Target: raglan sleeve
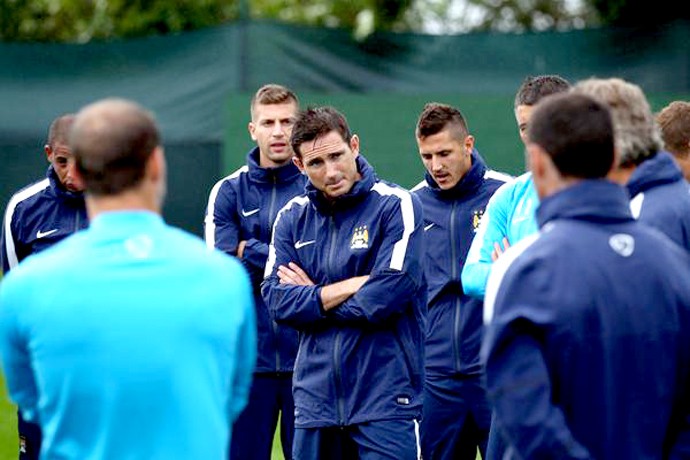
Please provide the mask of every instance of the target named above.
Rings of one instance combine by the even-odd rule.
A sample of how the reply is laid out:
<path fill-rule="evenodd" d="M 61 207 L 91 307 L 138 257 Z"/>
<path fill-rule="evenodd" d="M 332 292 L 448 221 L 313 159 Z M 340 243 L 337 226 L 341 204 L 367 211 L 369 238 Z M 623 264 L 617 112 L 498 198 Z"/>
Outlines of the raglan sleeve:
<path fill-rule="evenodd" d="M 18 224 L 16 216 L 16 210 L 13 197 L 10 201 L 5 211 L 2 226 L 0 233 L 0 259 L 2 263 L 2 270 L 4 274 L 17 265 L 21 258 L 20 254 L 22 250 L 19 243 L 16 238 L 18 228 Z"/>
<path fill-rule="evenodd" d="M 328 320 L 324 314 L 320 295 L 321 287 L 317 285 L 304 286 L 300 285 L 282 284 L 277 274 L 278 266 L 287 266 L 289 262 L 299 260 L 294 247 L 295 240 L 293 231 L 295 215 L 295 199 L 280 210 L 275 219 L 265 272 L 265 277 L 261 285 L 262 295 L 271 316 L 276 322 L 288 325 L 298 330 Z"/>
<path fill-rule="evenodd" d="M 381 207 L 382 227 L 378 230 L 382 236 L 373 268 L 366 283 L 351 297 L 326 314 L 335 321 L 349 323 L 354 322 L 381 323 L 393 315 L 400 314 L 410 306 L 410 299 L 423 298 L 423 304 L 426 304 L 426 287 L 422 267 L 423 235 L 423 216 L 421 203 L 416 195 L 402 189 L 383 189 L 390 194 Z"/>
<path fill-rule="evenodd" d="M 507 252 L 504 259 L 498 259 L 490 277 L 485 302 L 485 309 L 491 313 L 485 317 L 487 325 L 480 356 L 485 367 L 487 395 L 493 407 L 495 427 L 507 443 L 516 450 L 520 458 L 591 459 L 591 455 L 584 446 L 577 441 L 567 425 L 564 414 L 560 408 L 553 404 L 551 380 L 545 357 L 544 338 L 553 319 L 553 310 L 542 300 L 550 298 L 543 293 L 547 290 L 548 269 L 542 261 L 520 264 L 511 268 Z"/>
<path fill-rule="evenodd" d="M 25 279 L 14 272 L 7 274 L 0 286 L 0 355 L 2 359 L 2 367 L 10 397 L 18 406 L 25 420 L 38 424 L 38 395 L 37 384 L 31 366 L 31 361 L 25 327 L 22 324 L 21 314 L 23 310 L 22 306 L 26 303 L 25 296 L 30 295 L 35 291 L 35 287 L 25 285 Z"/>
<path fill-rule="evenodd" d="M 478 230 L 474 237 L 461 273 L 461 280 L 464 293 L 472 297 L 483 299 L 485 294 L 487 281 L 493 264 L 491 255 L 494 249 L 494 243 L 502 244 L 503 238 L 507 236 L 507 221 L 509 213 L 510 199 L 512 187 L 509 182 L 500 187 L 490 199 L 481 220 Z"/>

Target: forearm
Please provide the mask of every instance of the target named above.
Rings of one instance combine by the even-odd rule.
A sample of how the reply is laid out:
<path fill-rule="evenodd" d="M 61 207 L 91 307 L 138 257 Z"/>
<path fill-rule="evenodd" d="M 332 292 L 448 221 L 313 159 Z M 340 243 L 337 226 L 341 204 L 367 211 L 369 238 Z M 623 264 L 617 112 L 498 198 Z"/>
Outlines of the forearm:
<path fill-rule="evenodd" d="M 369 276 L 358 276 L 325 286 L 321 290 L 320 296 L 324 311 L 328 311 L 340 305 L 356 293 L 366 282 L 369 278 Z"/>

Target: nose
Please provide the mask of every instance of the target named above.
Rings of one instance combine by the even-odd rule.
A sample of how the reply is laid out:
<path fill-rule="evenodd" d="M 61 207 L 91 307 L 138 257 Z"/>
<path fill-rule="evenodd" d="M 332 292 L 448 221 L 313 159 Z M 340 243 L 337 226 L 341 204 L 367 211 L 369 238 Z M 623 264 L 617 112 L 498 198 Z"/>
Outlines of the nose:
<path fill-rule="evenodd" d="M 284 135 L 284 129 L 282 123 L 279 121 L 274 124 L 272 135 L 276 137 L 280 137 Z"/>
<path fill-rule="evenodd" d="M 442 167 L 442 163 L 439 158 L 433 157 L 432 156 L 431 163 L 431 170 L 434 171 L 440 171 Z"/>

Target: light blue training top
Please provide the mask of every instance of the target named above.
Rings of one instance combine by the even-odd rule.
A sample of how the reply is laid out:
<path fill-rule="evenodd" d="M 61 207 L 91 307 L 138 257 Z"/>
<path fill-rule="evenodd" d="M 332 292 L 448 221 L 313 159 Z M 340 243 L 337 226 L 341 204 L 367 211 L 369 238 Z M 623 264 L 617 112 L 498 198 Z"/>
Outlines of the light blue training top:
<path fill-rule="evenodd" d="M 503 248 L 503 237 L 507 238 L 509 244 L 513 245 L 524 238 L 537 232 L 538 228 L 536 217 L 536 210 L 539 205 L 539 199 L 534 186 L 531 172 L 528 172 L 501 186 L 491 198 L 482 217 L 480 225 L 471 245 L 461 276 L 462 284 L 465 294 L 479 298 L 483 298 L 486 290 L 486 285 L 492 264 L 491 255 L 494 249 L 494 243 L 499 243 Z"/>
<path fill-rule="evenodd" d="M 226 459 L 232 421 L 245 406 L 255 360 L 255 327 L 253 299 L 248 275 L 238 261 L 215 250 L 208 250 L 202 240 L 165 224 L 160 216 L 143 210 L 98 214 L 88 230 L 81 231 L 37 255 L 30 256 L 8 273 L 0 285 L 0 349 L 9 392 L 27 420 L 40 423 L 44 435 L 40 459 L 134 459 L 151 460 Z"/>

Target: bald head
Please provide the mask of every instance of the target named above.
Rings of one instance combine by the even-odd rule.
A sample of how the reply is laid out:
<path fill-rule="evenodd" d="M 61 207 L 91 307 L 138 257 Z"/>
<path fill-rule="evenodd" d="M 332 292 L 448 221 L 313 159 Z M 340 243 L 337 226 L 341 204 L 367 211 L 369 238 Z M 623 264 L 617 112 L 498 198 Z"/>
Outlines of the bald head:
<path fill-rule="evenodd" d="M 159 132 L 152 114 L 133 102 L 121 99 L 106 99 L 86 106 L 78 113 L 70 134 L 70 144 L 75 155 L 77 168 L 84 181 L 87 192 L 95 196 L 108 195 L 115 195 L 137 186 L 143 180 L 147 162 L 159 143 Z"/>

